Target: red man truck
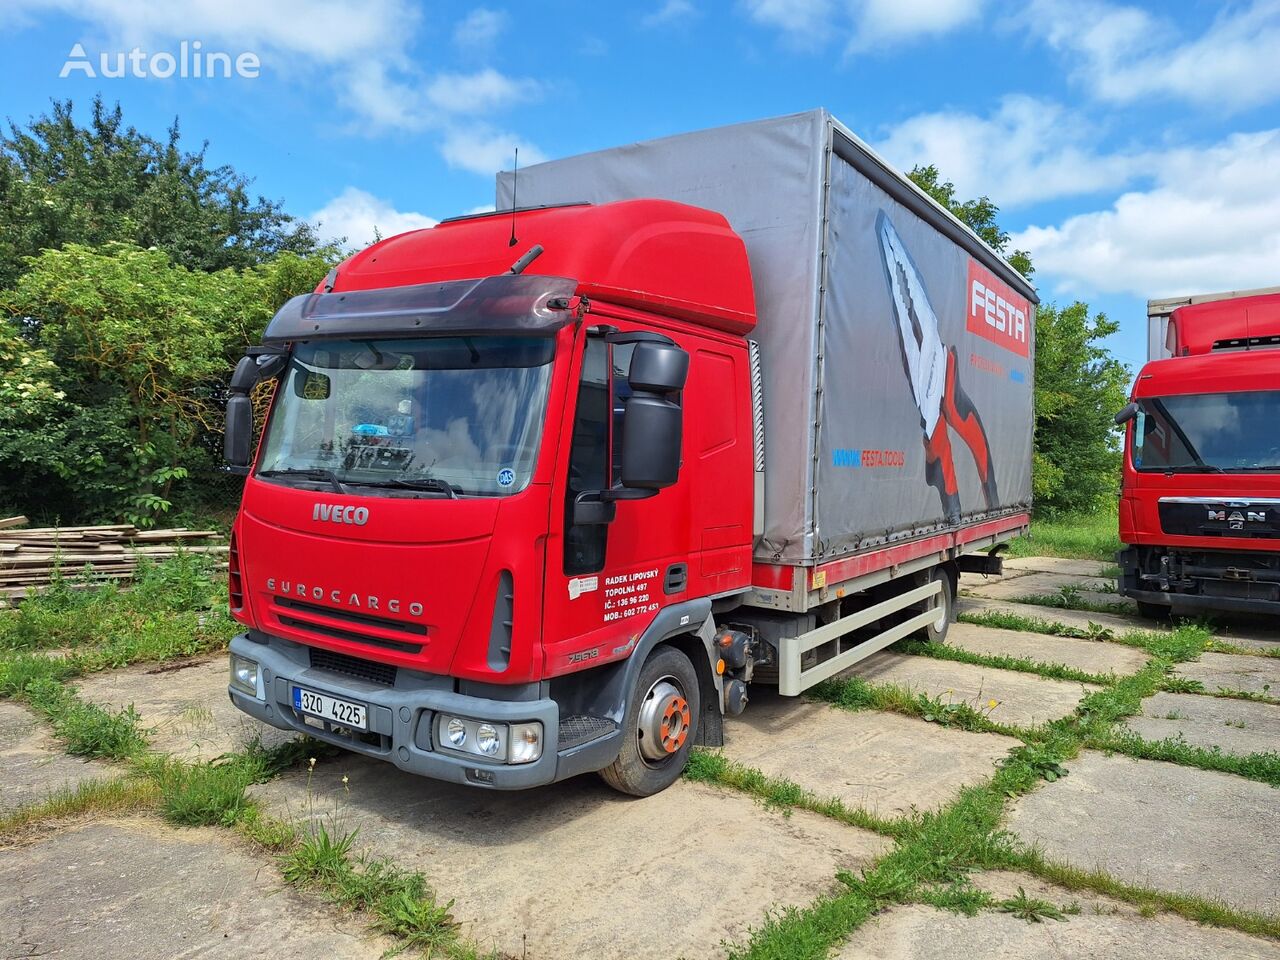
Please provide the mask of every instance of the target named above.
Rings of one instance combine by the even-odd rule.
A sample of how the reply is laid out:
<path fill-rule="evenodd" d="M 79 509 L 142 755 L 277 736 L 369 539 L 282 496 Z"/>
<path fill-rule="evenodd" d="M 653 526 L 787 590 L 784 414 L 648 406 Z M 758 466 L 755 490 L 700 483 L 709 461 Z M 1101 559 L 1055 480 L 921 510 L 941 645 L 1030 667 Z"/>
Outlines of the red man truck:
<path fill-rule="evenodd" d="M 677 779 L 693 744 L 722 744 L 722 717 L 743 711 L 753 682 L 793 695 L 917 630 L 945 638 L 960 570 L 998 570 L 995 548 L 1029 526 L 1034 289 L 998 255 L 822 110 L 548 162 L 498 179 L 497 213 L 463 217 L 381 241 L 339 265 L 314 293 L 286 302 L 237 368 L 228 405 L 227 459 L 248 472 L 229 559 L 231 612 L 247 629 L 232 641 L 230 697 L 247 714 L 430 777 L 499 790 L 529 787 L 595 770 L 624 793 L 650 795 Z M 250 391 L 266 379 L 276 384 L 262 439 L 253 452 Z"/>
<path fill-rule="evenodd" d="M 1135 381 L 1130 403 L 1115 418 L 1125 427 L 1125 452 L 1119 514 L 1121 571 L 1119 593 L 1134 598 L 1145 617 L 1208 612 L 1280 613 L 1280 288 L 1149 301 L 1149 360 Z"/>

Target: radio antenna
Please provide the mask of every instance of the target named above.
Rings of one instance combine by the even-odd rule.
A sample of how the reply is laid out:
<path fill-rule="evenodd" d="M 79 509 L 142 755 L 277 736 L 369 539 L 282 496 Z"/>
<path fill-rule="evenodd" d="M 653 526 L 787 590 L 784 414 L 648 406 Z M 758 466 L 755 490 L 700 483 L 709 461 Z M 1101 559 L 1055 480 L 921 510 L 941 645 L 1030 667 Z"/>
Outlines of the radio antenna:
<path fill-rule="evenodd" d="M 516 219 L 518 175 L 518 146 L 516 146 L 513 169 L 512 192 L 511 225 L 511 232 L 509 242 L 509 247 L 516 245 L 518 241 L 516 234 Z"/>

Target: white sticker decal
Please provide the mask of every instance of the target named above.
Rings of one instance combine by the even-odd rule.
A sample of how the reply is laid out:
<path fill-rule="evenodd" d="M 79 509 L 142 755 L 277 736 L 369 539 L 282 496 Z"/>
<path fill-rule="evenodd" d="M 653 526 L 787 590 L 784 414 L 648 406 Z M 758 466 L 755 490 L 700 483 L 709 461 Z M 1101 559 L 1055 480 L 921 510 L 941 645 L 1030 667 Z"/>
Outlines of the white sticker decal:
<path fill-rule="evenodd" d="M 568 590 L 570 599 L 575 600 L 584 593 L 595 592 L 598 588 L 598 577 L 593 576 L 589 577 L 573 578 L 568 581 Z"/>
<path fill-rule="evenodd" d="M 513 470 L 509 468 L 503 468 L 497 475 L 497 482 L 504 487 L 509 487 L 515 482 L 515 475 Z"/>

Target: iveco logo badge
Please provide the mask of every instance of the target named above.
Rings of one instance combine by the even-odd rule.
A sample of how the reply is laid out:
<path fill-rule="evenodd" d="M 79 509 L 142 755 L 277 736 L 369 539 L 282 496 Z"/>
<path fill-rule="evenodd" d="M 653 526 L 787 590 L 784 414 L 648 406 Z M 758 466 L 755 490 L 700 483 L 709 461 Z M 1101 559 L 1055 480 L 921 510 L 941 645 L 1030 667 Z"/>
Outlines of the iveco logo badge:
<path fill-rule="evenodd" d="M 369 508 L 361 507 L 345 506 L 334 504 L 316 503 L 313 509 L 313 520 L 344 524 L 363 525 L 367 523 L 369 515 Z"/>

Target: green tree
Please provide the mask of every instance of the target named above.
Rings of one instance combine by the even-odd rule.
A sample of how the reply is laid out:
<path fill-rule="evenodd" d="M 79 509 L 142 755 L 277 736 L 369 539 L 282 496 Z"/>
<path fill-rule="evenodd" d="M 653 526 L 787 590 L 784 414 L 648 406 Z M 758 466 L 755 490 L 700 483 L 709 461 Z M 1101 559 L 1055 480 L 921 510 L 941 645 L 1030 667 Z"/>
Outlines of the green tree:
<path fill-rule="evenodd" d="M 284 254 L 251 269 L 205 272 L 174 264 L 163 251 L 110 242 L 98 249 L 74 243 L 33 257 L 4 304 L 14 321 L 5 325 L 8 339 L 0 339 L 0 370 L 6 390 L 24 392 L 11 371 L 36 369 L 41 377 L 30 379 L 43 401 L 31 403 L 19 423 L 0 420 L 0 488 L 23 490 L 40 514 L 95 518 L 123 516 L 145 524 L 170 508 L 174 485 L 186 479 L 193 467 L 209 467 L 222 431 L 222 394 L 233 363 L 247 343 L 255 342 L 280 300 L 314 288 L 328 268 L 327 260 Z"/>
<path fill-rule="evenodd" d="M 194 151 L 183 149 L 177 120 L 160 141 L 125 125 L 119 105 L 109 108 L 97 97 L 87 126 L 76 122 L 72 101 L 54 101 L 49 113 L 32 119 L 24 129 L 11 122 L 8 134 L 0 137 L 0 287 L 10 287 L 24 269 L 25 258 L 71 243 L 98 245 L 117 240 L 164 251 L 177 265 L 203 271 L 251 267 L 286 251 L 303 256 L 334 253 L 321 246 L 312 226 L 285 213 L 278 203 L 250 194 L 251 181 L 228 166 L 209 167 L 206 162 L 207 143 Z"/>
<path fill-rule="evenodd" d="M 1065 307 L 1041 303 L 1036 311 L 1035 396 L 1035 444 L 1033 466 L 1033 496 L 1038 516 L 1097 511 L 1114 497 L 1120 466 L 1120 448 L 1112 417 L 1124 403 L 1131 372 L 1100 343 L 1119 328 L 1102 313 L 1091 314 L 1087 304 L 1077 301 Z M 943 179 L 936 166 L 914 167 L 908 177 L 1005 257 L 1015 269 L 1028 278 L 1035 271 L 1029 251 L 1008 251 L 1009 234 L 997 224 L 998 206 L 985 196 L 967 202 L 957 199 L 954 184 Z"/>

